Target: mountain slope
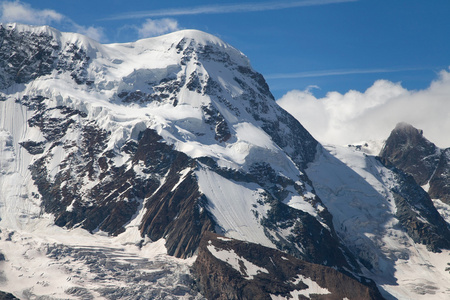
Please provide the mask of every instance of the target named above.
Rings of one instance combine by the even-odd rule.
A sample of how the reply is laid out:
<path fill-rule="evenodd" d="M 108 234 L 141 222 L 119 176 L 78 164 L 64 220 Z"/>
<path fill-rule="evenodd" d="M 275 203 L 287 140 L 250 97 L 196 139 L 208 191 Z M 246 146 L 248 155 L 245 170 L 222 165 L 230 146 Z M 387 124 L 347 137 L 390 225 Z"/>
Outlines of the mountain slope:
<path fill-rule="evenodd" d="M 294 288 L 281 278 L 293 277 L 292 271 L 266 281 L 282 289 L 271 294 L 283 299 L 293 292 L 313 299 L 318 292 L 330 291 L 322 297 L 344 297 L 352 292 L 373 299 L 381 298 L 374 284 L 381 288 L 384 297 L 415 295 L 410 286 L 413 269 L 432 274 L 428 267 L 439 269 L 434 276 L 436 283 L 431 285 L 417 278 L 423 295 L 446 295 L 445 282 L 449 274 L 435 262 L 448 254 L 448 230 L 427 195 L 404 173 L 352 148 L 322 147 L 300 123 L 276 104 L 262 75 L 252 69 L 248 60 L 242 53 L 214 36 L 192 29 L 131 43 L 102 45 L 81 35 L 60 32 L 49 27 L 34 27 L 15 24 L 0 25 L 0 228 L 2 235 L 0 246 L 3 256 L 0 289 L 24 298 L 47 296 L 55 298 L 109 298 L 163 297 L 200 299 L 213 292 L 210 287 L 214 258 L 208 255 L 228 249 L 221 238 L 237 249 L 244 248 L 268 255 L 259 265 L 250 253 L 239 252 L 236 262 L 246 267 L 255 265 L 256 270 L 268 270 L 271 259 L 279 261 L 283 255 L 293 255 L 297 266 L 308 266 Z M 228 280 L 238 282 L 235 290 L 228 284 L 228 292 L 240 295 L 240 287 L 248 285 L 249 273 L 241 272 Z M 197 276 L 198 286 L 188 272 L 195 258 L 198 270 L 210 270 L 208 276 Z M 231 263 L 222 260 L 219 268 L 228 275 Z M 47 265 L 55 266 L 41 274 L 35 271 Z M 215 239 L 216 251 L 208 248 L 208 240 Z M 335 286 L 337 280 L 346 283 L 340 289 Z"/>
<path fill-rule="evenodd" d="M 71 230 L 82 228 L 96 235 L 107 235 L 139 247 L 150 242 L 163 241 L 169 255 L 186 258 L 196 254 L 202 236 L 209 231 L 279 249 L 309 261 L 334 267 L 350 276 L 356 276 L 360 271 L 357 261 L 336 236 L 329 212 L 315 193 L 303 169 L 314 159 L 318 144 L 296 119 L 277 106 L 262 76 L 253 70 L 243 54 L 215 37 L 201 32 L 189 30 L 127 44 L 101 45 L 81 35 L 60 32 L 48 27 L 32 27 L 15 24 L 5 24 L 0 27 L 3 60 L 0 69 L 2 75 L 0 109 L 2 174 L 0 184 L 3 192 L 0 198 L 1 227 L 8 232 L 25 234 L 44 231 L 53 224 Z M 87 283 L 78 283 L 77 288 L 85 288 Z"/>
<path fill-rule="evenodd" d="M 348 147 L 329 145 L 318 154 L 317 160 L 311 163 L 306 171 L 314 186 L 317 193 L 332 215 L 337 233 L 348 247 L 365 267 L 364 274 L 375 281 L 386 298 L 411 299 L 445 299 L 449 293 L 445 283 L 450 278 L 445 266 L 448 262 L 449 248 L 449 226 L 438 213 L 429 197 L 412 178 L 396 168 L 382 163 L 383 159 L 367 154 L 361 145 Z"/>
<path fill-rule="evenodd" d="M 366 286 L 351 278 L 346 276 L 332 268 L 317 265 L 299 260 L 282 252 L 255 244 L 224 238 L 210 233 L 204 236 L 201 244 L 198 258 L 193 266 L 201 288 L 209 299 L 286 299 L 287 297 L 298 298 L 302 297 L 318 299 L 382 299 L 381 295 L 376 288 Z M 211 277 L 207 274 L 215 274 Z"/>

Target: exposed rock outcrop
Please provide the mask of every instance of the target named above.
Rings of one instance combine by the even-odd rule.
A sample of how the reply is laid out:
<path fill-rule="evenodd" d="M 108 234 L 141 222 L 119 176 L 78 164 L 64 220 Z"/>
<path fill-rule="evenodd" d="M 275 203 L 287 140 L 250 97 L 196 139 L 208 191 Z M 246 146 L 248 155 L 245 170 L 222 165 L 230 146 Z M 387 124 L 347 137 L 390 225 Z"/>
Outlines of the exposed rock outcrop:
<path fill-rule="evenodd" d="M 17 298 L 16 298 L 13 294 L 0 291 L 0 300 L 8 300 L 19 299 Z"/>
<path fill-rule="evenodd" d="M 448 158 L 449 149 L 441 150 L 423 136 L 423 132 L 406 123 L 399 123 L 388 138 L 380 154 L 380 159 L 383 164 L 395 172 L 399 184 L 392 190 L 397 208 L 396 215 L 402 225 L 414 241 L 427 245 L 427 248 L 435 252 L 441 249 L 450 249 L 450 230 L 443 218 L 437 211 L 429 197 L 436 198 L 447 201 L 450 194 L 450 183 L 448 176 L 450 169 Z M 429 194 L 418 185 L 430 184 Z"/>
<path fill-rule="evenodd" d="M 428 192 L 432 199 L 439 199 L 446 203 L 450 203 L 450 148 L 444 149 L 439 148 L 424 137 L 423 132 L 406 123 L 399 123 L 391 133 L 385 144 L 379 156 L 407 174 L 411 175 L 420 186 L 429 185 Z"/>
<path fill-rule="evenodd" d="M 439 148 L 429 141 L 423 136 L 423 132 L 406 123 L 399 123 L 391 133 L 386 142 L 379 156 L 387 160 L 396 167 L 413 176 L 417 183 L 421 186 L 426 184 L 430 179 L 434 172 L 439 161 L 440 153 Z"/>
<path fill-rule="evenodd" d="M 197 260 L 194 265 L 194 274 L 197 278 L 198 284 L 203 294 L 209 299 L 272 299 L 271 296 L 290 297 L 301 299 L 383 299 L 374 284 L 369 281 L 364 285 L 332 268 L 306 262 L 277 250 L 250 243 L 222 237 L 208 232 L 201 241 Z"/>

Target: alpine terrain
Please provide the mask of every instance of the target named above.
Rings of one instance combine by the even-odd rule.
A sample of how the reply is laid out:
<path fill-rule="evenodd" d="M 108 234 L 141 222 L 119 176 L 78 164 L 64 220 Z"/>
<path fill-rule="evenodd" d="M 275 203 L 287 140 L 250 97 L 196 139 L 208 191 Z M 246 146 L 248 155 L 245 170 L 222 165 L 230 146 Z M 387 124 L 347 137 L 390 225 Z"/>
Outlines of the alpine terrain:
<path fill-rule="evenodd" d="M 131 43 L 102 45 L 82 35 L 60 32 L 47 26 L 37 27 L 4 23 L 0 28 L 0 289 L 0 298 L 39 299 L 448 299 L 450 295 L 450 229 L 450 149 L 440 149 L 423 137 L 422 131 L 400 122 L 379 152 L 372 142 L 344 147 L 319 144 L 298 121 L 277 105 L 262 75 L 255 71 L 244 54 L 214 36 L 196 30 L 187 30 Z"/>

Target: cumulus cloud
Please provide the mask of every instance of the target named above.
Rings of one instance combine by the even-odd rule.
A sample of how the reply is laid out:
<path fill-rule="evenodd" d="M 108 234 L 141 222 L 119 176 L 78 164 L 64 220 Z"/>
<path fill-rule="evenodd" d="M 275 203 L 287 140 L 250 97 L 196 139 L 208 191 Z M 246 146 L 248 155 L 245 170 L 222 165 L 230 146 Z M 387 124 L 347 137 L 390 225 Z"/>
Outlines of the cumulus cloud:
<path fill-rule="evenodd" d="M 398 122 L 407 122 L 420 129 L 424 129 L 424 136 L 441 147 L 450 147 L 450 72 L 442 70 L 437 79 L 431 83 L 427 89 L 415 91 L 411 91 L 402 87 L 400 83 L 395 83 L 385 80 L 378 80 L 369 88 L 365 92 L 361 92 L 352 90 L 344 94 L 336 92 L 329 92 L 324 98 L 316 98 L 309 89 L 304 91 L 295 90 L 289 92 L 277 101 L 279 105 L 288 111 L 295 117 L 322 143 L 341 144 L 347 144 L 370 140 L 383 140 L 387 138 L 392 130 Z"/>
<path fill-rule="evenodd" d="M 137 28 L 139 37 L 142 38 L 157 36 L 167 33 L 179 30 L 178 22 L 174 19 L 169 18 L 157 19 L 159 20 L 148 19 L 143 23 L 141 27 Z"/>
<path fill-rule="evenodd" d="M 77 32 L 86 35 L 91 38 L 100 41 L 106 41 L 103 28 L 91 26 L 89 27 L 83 26 L 76 23 L 69 18 L 51 9 L 35 9 L 28 4 L 20 1 L 2 1 L 0 4 L 0 22 L 14 22 L 32 25 L 61 25 L 66 30 Z"/>
<path fill-rule="evenodd" d="M 2 22 L 18 22 L 22 23 L 38 25 L 42 25 L 51 23 L 56 22 L 61 22 L 64 16 L 53 10 L 48 9 L 40 10 L 33 9 L 30 5 L 16 1 L 12 2 L 4 1 L 0 3 L 0 18 Z"/>

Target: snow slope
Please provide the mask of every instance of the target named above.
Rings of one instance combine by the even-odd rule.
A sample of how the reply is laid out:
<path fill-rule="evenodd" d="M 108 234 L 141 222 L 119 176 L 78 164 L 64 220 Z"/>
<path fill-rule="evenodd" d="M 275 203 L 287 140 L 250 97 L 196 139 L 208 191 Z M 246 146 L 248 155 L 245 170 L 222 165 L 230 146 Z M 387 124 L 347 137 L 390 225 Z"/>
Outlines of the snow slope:
<path fill-rule="evenodd" d="M 425 246 L 417 244 L 398 226 L 398 221 L 395 215 L 396 209 L 390 189 L 396 184 L 392 172 L 384 167 L 376 158 L 352 147 L 334 146 L 328 145 L 319 153 L 316 161 L 310 164 L 306 172 L 312 181 L 316 191 L 333 216 L 333 222 L 338 233 L 350 250 L 366 261 L 366 265 L 370 270 L 366 270 L 365 275 L 373 279 L 384 292 L 385 298 L 395 297 L 399 299 L 447 299 L 450 295 L 450 290 L 447 284 L 450 279 L 450 273 L 445 270 L 450 254 L 449 250 L 444 250 L 440 253 L 433 253 L 426 250 Z"/>

